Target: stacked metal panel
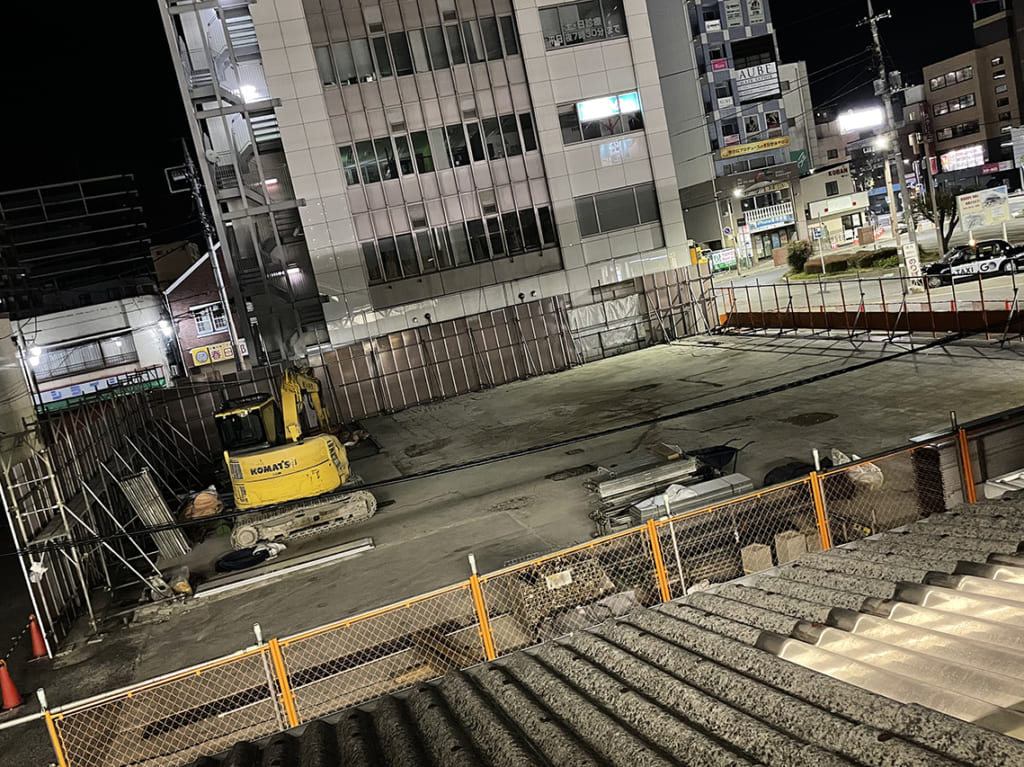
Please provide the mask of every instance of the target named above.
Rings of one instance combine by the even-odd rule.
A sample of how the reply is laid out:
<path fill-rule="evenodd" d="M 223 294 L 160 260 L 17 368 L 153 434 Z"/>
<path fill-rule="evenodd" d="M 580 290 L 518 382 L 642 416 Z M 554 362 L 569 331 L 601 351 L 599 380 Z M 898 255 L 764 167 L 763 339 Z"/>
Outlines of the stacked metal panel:
<path fill-rule="evenodd" d="M 140 473 L 121 479 L 119 483 L 129 502 L 143 524 L 149 527 L 163 527 L 173 524 L 175 520 L 163 497 L 155 485 L 147 469 L 143 469 Z M 184 555 L 190 551 L 190 547 L 180 529 L 155 530 L 151 534 L 161 555 L 166 558 L 172 558 Z"/>

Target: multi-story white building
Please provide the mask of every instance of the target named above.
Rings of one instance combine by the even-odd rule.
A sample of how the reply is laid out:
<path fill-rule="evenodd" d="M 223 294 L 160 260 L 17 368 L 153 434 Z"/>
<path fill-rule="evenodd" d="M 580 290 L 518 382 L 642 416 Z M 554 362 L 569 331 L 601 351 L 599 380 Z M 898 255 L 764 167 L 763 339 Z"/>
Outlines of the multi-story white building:
<path fill-rule="evenodd" d="M 648 10 L 643 0 L 596 0 L 562 3 L 450 0 L 375 3 L 352 0 L 165 0 L 161 6 L 200 158 L 237 306 L 245 306 L 248 324 L 240 330 L 262 357 L 299 356 L 309 344 L 346 345 L 407 329 L 554 297 L 579 307 L 596 301 L 601 288 L 641 276 L 688 266 L 690 258 Z"/>

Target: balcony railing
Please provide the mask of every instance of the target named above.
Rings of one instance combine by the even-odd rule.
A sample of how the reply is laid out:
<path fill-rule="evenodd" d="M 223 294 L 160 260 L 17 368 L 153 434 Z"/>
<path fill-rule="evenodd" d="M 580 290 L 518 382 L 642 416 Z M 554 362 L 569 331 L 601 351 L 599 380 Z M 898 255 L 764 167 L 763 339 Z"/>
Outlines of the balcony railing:
<path fill-rule="evenodd" d="M 745 222 L 752 232 L 776 227 L 795 222 L 793 207 L 791 201 L 779 204 L 751 210 L 744 212 Z"/>

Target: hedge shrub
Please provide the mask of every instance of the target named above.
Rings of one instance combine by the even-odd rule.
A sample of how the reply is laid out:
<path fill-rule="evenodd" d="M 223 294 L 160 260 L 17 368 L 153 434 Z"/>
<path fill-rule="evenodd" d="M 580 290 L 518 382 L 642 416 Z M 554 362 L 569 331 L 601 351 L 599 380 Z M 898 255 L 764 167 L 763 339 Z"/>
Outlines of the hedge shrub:
<path fill-rule="evenodd" d="M 787 260 L 791 268 L 795 271 L 799 272 L 804 271 L 805 264 L 813 252 L 813 248 L 809 242 L 805 240 L 794 240 L 789 243 L 787 247 Z"/>

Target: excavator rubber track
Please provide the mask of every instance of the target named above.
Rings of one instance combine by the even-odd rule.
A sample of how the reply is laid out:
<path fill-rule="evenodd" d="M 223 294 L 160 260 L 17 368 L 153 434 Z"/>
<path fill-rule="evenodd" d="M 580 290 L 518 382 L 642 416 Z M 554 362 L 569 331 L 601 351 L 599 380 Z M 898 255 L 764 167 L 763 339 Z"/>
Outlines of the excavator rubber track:
<path fill-rule="evenodd" d="M 342 491 L 243 515 L 236 519 L 231 536 L 232 547 L 237 550 L 251 547 L 260 542 L 285 542 L 299 538 L 321 535 L 331 530 L 365 521 L 374 515 L 377 509 L 377 500 L 370 491 L 346 489 Z"/>

